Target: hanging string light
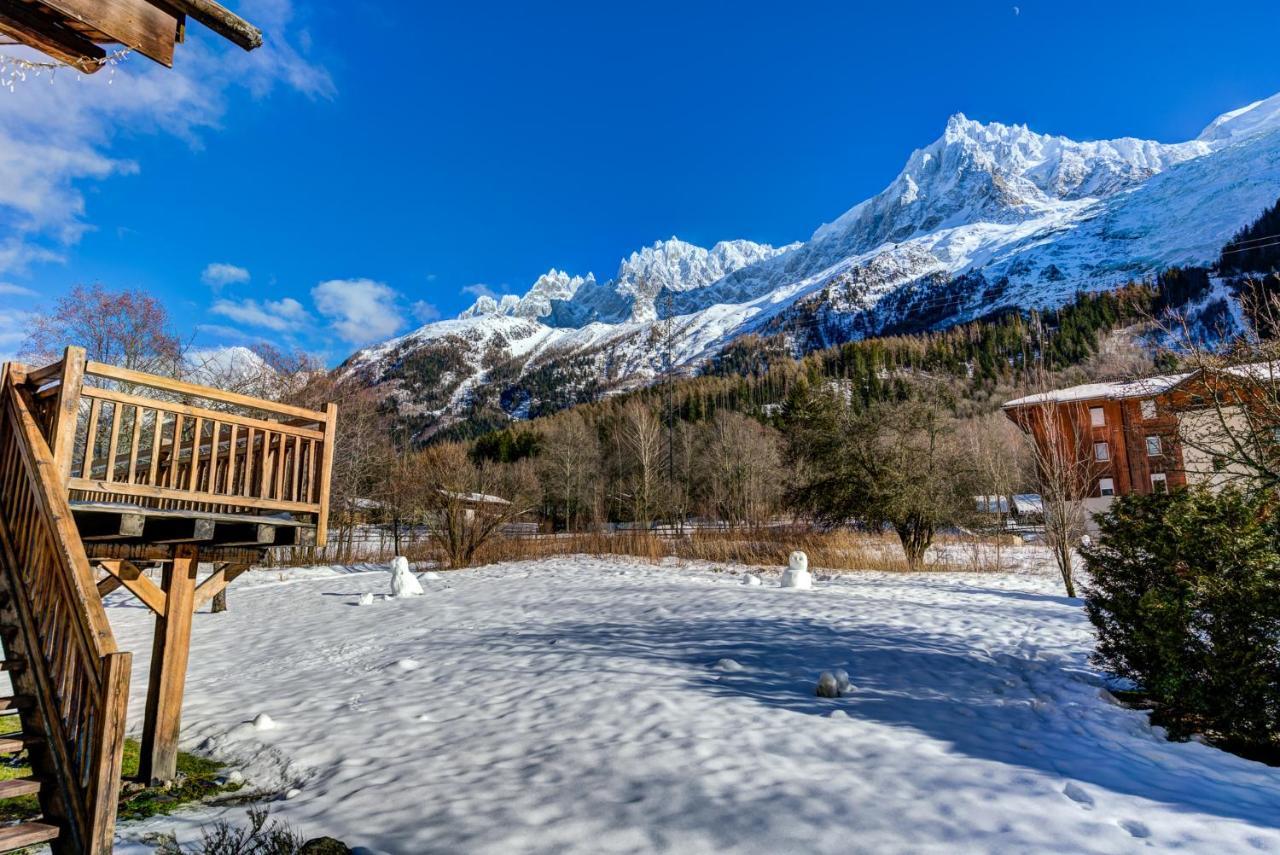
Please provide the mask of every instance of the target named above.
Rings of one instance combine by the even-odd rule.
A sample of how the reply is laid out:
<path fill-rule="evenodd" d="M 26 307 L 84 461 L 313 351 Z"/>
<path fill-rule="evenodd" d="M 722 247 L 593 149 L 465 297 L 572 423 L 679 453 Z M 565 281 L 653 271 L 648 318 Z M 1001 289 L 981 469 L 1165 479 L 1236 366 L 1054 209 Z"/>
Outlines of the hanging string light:
<path fill-rule="evenodd" d="M 14 92 L 18 83 L 24 83 L 30 78 L 39 78 L 46 75 L 52 84 L 58 71 L 69 71 L 75 74 L 77 79 L 84 76 L 84 67 L 94 65 L 108 68 L 108 86 L 113 82 L 115 66 L 123 62 L 130 53 L 130 49 L 124 47 L 96 60 L 81 60 L 82 66 L 77 66 L 49 61 L 33 61 L 7 55 L 0 54 L 0 86 Z"/>

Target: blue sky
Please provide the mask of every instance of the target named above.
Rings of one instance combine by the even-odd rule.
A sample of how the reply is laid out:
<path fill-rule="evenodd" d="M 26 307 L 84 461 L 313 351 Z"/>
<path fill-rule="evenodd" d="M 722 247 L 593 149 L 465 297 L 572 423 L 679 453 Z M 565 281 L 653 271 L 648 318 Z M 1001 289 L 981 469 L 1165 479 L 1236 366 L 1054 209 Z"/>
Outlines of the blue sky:
<path fill-rule="evenodd" d="M 267 31 L 268 47 L 246 56 L 194 24 L 171 73 L 131 56 L 112 79 L 28 81 L 0 102 L 0 354 L 11 353 L 28 316 L 77 281 L 147 289 L 164 299 L 183 332 L 200 347 L 263 340 L 341 360 L 358 345 L 464 309 L 479 291 L 520 292 L 551 266 L 607 279 L 630 251 L 671 235 L 704 245 L 738 236 L 776 244 L 797 240 L 889 183 L 913 149 L 935 140 L 953 111 L 1081 139 L 1132 136 L 1175 142 L 1193 137 L 1217 114 L 1280 91 L 1274 43 L 1280 17 L 1274 3 L 937 2 L 895 3 L 436 3 L 246 0 L 233 6 Z"/>

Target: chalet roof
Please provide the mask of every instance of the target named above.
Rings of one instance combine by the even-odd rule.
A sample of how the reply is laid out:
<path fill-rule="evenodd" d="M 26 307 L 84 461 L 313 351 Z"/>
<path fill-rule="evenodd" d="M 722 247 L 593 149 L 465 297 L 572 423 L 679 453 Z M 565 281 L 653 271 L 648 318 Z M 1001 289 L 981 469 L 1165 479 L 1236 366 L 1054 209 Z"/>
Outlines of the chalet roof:
<path fill-rule="evenodd" d="M 1078 402 L 1093 400 L 1118 400 L 1153 396 L 1170 390 L 1189 377 L 1192 373 L 1180 373 L 1126 381 L 1086 384 L 1034 394 L 1010 401 L 1003 405 L 1004 410 L 1039 404 Z"/>
<path fill-rule="evenodd" d="M 442 489 L 439 491 L 450 498 L 473 504 L 506 505 L 511 505 L 510 501 L 501 497 L 481 493 L 469 492 L 459 492 Z"/>
<path fill-rule="evenodd" d="M 172 66 L 175 44 L 184 41 L 188 16 L 246 50 L 251 50 L 262 45 L 262 34 L 257 28 L 212 0 L 10 0 L 0 0 L 0 43 L 22 43 L 88 74 L 98 71 L 109 57 L 102 45 L 117 45 L 137 52 L 167 66 Z"/>

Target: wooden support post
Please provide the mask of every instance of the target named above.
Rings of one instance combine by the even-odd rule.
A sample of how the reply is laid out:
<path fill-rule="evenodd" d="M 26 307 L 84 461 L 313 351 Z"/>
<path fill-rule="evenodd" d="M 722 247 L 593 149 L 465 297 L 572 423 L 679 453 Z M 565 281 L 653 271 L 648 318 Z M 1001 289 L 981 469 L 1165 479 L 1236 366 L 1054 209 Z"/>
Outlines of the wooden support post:
<path fill-rule="evenodd" d="M 316 546 L 323 547 L 327 544 L 329 506 L 330 498 L 332 465 L 336 440 L 337 404 L 327 403 L 325 409 L 325 422 L 324 435 L 321 458 L 319 494 L 316 500 L 320 506 L 316 528 Z"/>
<path fill-rule="evenodd" d="M 154 785 L 173 780 L 176 774 L 182 703 L 189 655 L 199 548 L 192 544 L 179 544 L 172 548 L 172 559 L 164 571 L 163 586 L 166 597 L 165 614 L 157 617 L 153 645 L 142 738 L 139 777 L 143 782 Z"/>
<path fill-rule="evenodd" d="M 71 477 L 72 458 L 76 434 L 86 361 L 85 348 L 70 346 L 65 349 L 54 408 L 54 417 L 50 440 L 50 444 L 54 457 L 57 473 L 64 483 Z"/>

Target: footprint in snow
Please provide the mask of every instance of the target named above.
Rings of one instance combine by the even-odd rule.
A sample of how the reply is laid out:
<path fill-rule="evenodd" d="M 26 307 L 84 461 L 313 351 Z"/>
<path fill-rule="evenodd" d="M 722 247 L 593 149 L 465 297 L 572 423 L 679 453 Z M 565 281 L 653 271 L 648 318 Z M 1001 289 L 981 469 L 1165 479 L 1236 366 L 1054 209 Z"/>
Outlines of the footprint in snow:
<path fill-rule="evenodd" d="M 1117 824 L 1134 838 L 1144 839 L 1149 837 L 1151 833 L 1149 829 L 1144 823 L 1134 820 L 1118 820 Z"/>
<path fill-rule="evenodd" d="M 1064 795 L 1087 809 L 1091 809 L 1094 805 L 1094 798 L 1081 787 L 1073 782 L 1068 782 L 1065 786 L 1063 790 Z"/>

